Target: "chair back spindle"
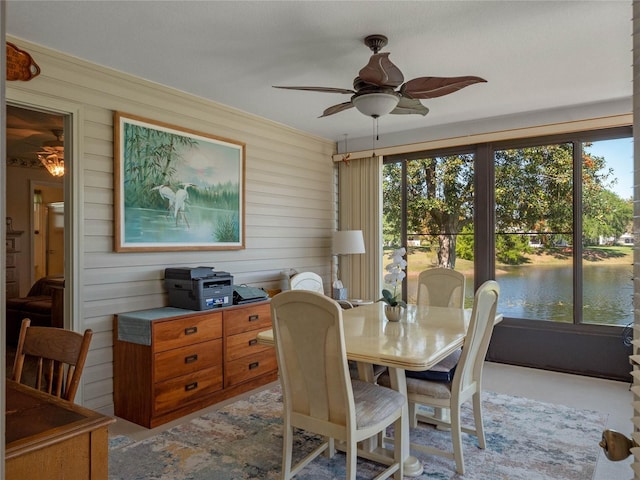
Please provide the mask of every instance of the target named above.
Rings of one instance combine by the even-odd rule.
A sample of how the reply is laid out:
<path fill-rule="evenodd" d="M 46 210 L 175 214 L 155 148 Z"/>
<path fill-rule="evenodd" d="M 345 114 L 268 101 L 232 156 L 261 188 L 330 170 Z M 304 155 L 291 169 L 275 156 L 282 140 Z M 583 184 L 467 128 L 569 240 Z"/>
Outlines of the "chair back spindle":
<path fill-rule="evenodd" d="M 23 319 L 13 368 L 12 377 L 15 381 L 26 384 L 55 396 L 73 402 L 77 391 L 92 337 L 92 332 L 89 328 L 83 334 L 64 329 L 52 327 L 32 327 L 30 319 Z M 25 370 L 25 363 L 26 359 L 34 359 L 35 363 L 34 378 L 29 378 Z"/>

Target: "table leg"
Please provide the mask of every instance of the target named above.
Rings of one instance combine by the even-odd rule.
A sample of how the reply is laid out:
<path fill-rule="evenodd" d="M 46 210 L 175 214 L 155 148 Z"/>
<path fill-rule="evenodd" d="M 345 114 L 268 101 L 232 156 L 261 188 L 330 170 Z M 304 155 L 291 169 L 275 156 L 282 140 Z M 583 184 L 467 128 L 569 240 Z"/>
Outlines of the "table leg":
<path fill-rule="evenodd" d="M 416 477 L 423 473 L 423 467 L 421 462 L 415 457 L 410 455 L 410 434 L 408 414 L 408 405 L 406 402 L 403 411 L 402 421 L 404 436 L 402 457 L 405 458 L 404 465 L 404 476 Z M 403 369 L 389 367 L 389 375 L 392 388 L 406 396 L 407 392 L 405 373 Z"/>

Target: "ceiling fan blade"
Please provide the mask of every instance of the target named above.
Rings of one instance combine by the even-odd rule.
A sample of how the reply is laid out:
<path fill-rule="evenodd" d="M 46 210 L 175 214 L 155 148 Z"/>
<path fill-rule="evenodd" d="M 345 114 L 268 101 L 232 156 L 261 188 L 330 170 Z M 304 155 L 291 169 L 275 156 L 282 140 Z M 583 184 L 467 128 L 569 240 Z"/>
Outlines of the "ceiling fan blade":
<path fill-rule="evenodd" d="M 325 109 L 323 113 L 319 118 L 325 117 L 333 114 L 338 113 L 353 107 L 353 103 L 351 101 L 347 102 L 346 102 L 329 107 Z"/>
<path fill-rule="evenodd" d="M 30 136 L 43 135 L 43 133 L 41 130 L 31 129 L 18 127 L 14 127 L 6 126 L 6 133 L 7 137 L 16 138 L 22 139 Z"/>
<path fill-rule="evenodd" d="M 361 69 L 358 76 L 365 82 L 379 86 L 394 87 L 400 86 L 404 80 L 403 74 L 388 58 L 389 52 L 375 54 L 371 56 L 367 65 Z"/>
<path fill-rule="evenodd" d="M 61 147 L 55 147 L 45 146 L 40 148 L 43 150 L 41 151 L 36 152 L 36 154 L 40 155 L 63 154 L 65 148 Z"/>
<path fill-rule="evenodd" d="M 295 86 L 273 86 L 273 88 L 286 89 L 295 90 L 310 91 L 332 93 L 351 94 L 355 94 L 356 92 L 352 90 L 346 89 L 329 87 Z"/>
<path fill-rule="evenodd" d="M 486 80 L 476 76 L 462 76 L 460 77 L 421 77 L 413 79 L 405 83 L 400 89 L 400 93 L 414 99 L 426 99 L 439 97 L 453 93 L 467 86 L 477 83 L 486 82 Z"/>
<path fill-rule="evenodd" d="M 418 99 L 414 99 L 406 97 L 400 97 L 399 103 L 394 110 L 389 113 L 394 114 L 419 114 L 425 116 L 429 111 L 429 109 L 421 103 Z"/>

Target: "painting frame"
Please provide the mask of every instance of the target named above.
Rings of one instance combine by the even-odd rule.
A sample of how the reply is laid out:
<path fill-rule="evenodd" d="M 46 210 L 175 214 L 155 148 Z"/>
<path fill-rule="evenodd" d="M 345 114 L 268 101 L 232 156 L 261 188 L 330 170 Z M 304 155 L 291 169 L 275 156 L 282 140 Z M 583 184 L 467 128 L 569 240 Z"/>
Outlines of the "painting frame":
<path fill-rule="evenodd" d="M 245 248 L 245 143 L 127 113 L 115 111 L 114 119 L 114 251 L 121 252 L 185 251 L 204 250 L 237 250 Z"/>

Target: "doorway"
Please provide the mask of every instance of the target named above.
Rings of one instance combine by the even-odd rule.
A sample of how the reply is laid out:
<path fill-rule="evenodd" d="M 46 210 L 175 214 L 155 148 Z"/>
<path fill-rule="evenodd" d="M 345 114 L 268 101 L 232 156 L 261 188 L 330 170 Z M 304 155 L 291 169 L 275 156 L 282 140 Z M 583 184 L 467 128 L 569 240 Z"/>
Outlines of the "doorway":
<path fill-rule="evenodd" d="M 63 276 L 65 272 L 65 231 L 64 224 L 65 172 L 56 172 L 45 167 L 47 162 L 50 168 L 52 162 L 64 164 L 64 141 L 65 115 L 13 105 L 7 105 L 6 112 L 6 214 L 17 239 L 11 253 L 12 263 L 10 273 L 8 265 L 6 274 L 13 279 L 13 287 L 10 291 L 7 285 L 7 306 L 16 297 L 26 297 L 39 279 L 50 276 Z M 7 307 L 7 328 L 9 323 L 9 312 Z"/>

